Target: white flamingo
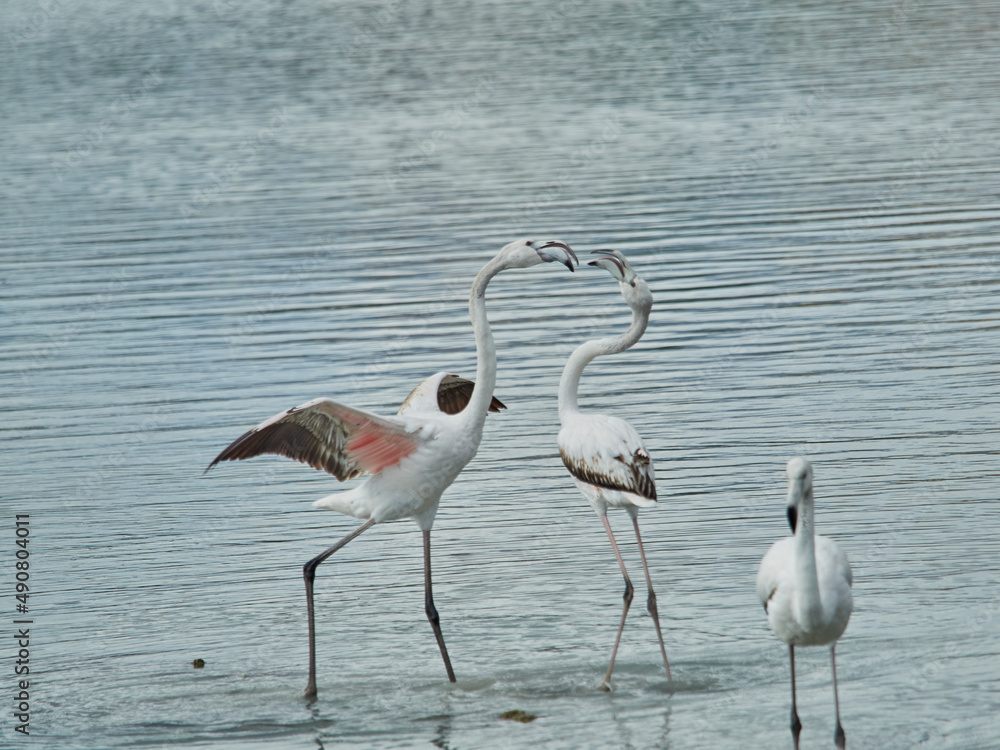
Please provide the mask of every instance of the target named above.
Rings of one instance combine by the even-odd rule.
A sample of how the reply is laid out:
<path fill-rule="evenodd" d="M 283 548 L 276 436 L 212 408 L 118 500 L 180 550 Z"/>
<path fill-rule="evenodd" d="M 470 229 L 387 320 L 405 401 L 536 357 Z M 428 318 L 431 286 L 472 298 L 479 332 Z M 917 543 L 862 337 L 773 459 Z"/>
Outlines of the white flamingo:
<path fill-rule="evenodd" d="M 396 416 L 384 417 L 321 397 L 276 415 L 238 438 L 214 459 L 208 469 L 220 461 L 245 459 L 266 453 L 284 455 L 330 473 L 342 481 L 369 473 L 371 477 L 358 487 L 314 501 L 314 507 L 335 510 L 367 521 L 304 565 L 309 641 L 309 673 L 305 697 L 317 696 L 313 586 L 316 568 L 332 554 L 376 523 L 412 518 L 422 531 L 425 581 L 425 610 L 435 634 L 450 681 L 456 682 L 432 598 L 430 556 L 430 532 L 442 493 L 477 452 L 487 412 L 503 406 L 492 396 L 496 380 L 496 350 L 486 314 L 485 293 L 489 280 L 504 270 L 530 267 L 545 261 L 560 261 L 572 271 L 578 259 L 567 245 L 555 241 L 538 244 L 530 240 L 520 240 L 507 245 L 475 276 L 470 295 L 470 313 L 478 350 L 476 384 L 441 372 L 424 381 L 410 394 Z"/>
<path fill-rule="evenodd" d="M 813 470 L 808 460 L 798 456 L 787 463 L 789 484 L 787 515 L 793 534 L 774 543 L 762 560 L 757 576 L 756 589 L 767 614 L 770 626 L 777 637 L 789 646 L 792 694 L 791 723 L 794 745 L 797 750 L 802 726 L 796 710 L 794 650 L 796 646 L 830 645 L 836 718 L 835 745 L 842 750 L 847 744 L 840 718 L 836 674 L 835 643 L 845 630 L 852 611 L 852 573 L 845 554 L 828 538 L 814 534 Z"/>
<path fill-rule="evenodd" d="M 602 688 L 608 690 L 620 640 L 634 590 L 606 516 L 608 507 L 625 508 L 632 520 L 648 587 L 647 607 L 655 626 L 668 678 L 670 671 L 658 617 L 655 595 L 642 543 L 637 517 L 639 508 L 656 505 L 656 493 L 653 465 L 639 435 L 628 423 L 616 417 L 583 413 L 578 409 L 577 392 L 583 368 L 596 357 L 624 351 L 634 345 L 642 336 L 647 326 L 653 300 L 647 285 L 633 270 L 624 256 L 617 251 L 599 250 L 602 257 L 588 263 L 607 269 L 619 283 L 620 292 L 632 311 L 632 322 L 627 331 L 619 336 L 587 341 L 573 352 L 564 369 L 559 388 L 559 413 L 561 425 L 558 440 L 561 457 L 580 491 L 600 517 L 609 538 L 626 583 L 623 610 L 611 658 Z"/>

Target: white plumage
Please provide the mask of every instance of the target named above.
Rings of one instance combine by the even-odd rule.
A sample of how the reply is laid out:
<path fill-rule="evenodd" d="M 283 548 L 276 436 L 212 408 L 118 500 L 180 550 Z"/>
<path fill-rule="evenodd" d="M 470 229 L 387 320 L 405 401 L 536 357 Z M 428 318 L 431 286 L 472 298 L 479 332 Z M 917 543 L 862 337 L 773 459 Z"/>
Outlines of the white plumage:
<path fill-rule="evenodd" d="M 814 533 L 813 469 L 806 459 L 800 457 L 789 461 L 787 468 L 789 483 L 787 515 L 794 535 L 775 542 L 761 562 L 756 581 L 757 593 L 765 609 L 770 626 L 777 637 L 789 646 L 792 688 L 791 726 L 795 747 L 798 748 L 801 725 L 796 711 L 794 656 L 794 647 L 830 645 L 836 713 L 835 741 L 838 748 L 845 748 L 846 740 L 840 720 L 836 678 L 835 643 L 846 629 L 853 607 L 851 587 L 853 578 L 846 556 L 832 540 Z"/>
<path fill-rule="evenodd" d="M 503 407 L 492 395 L 496 380 L 496 350 L 486 315 L 485 292 L 489 281 L 503 270 L 530 267 L 545 261 L 560 261 L 572 271 L 578 260 L 570 247 L 558 241 L 537 245 L 531 240 L 519 240 L 504 247 L 477 275 L 470 294 L 470 314 L 476 338 L 478 362 L 476 384 L 442 371 L 414 388 L 395 416 L 382 416 L 320 398 L 273 416 L 231 443 L 207 468 L 221 461 L 243 459 L 267 453 L 293 458 L 345 480 L 368 474 L 369 478 L 357 487 L 316 500 L 314 507 L 335 510 L 367 521 L 304 566 L 309 626 L 309 676 L 305 693 L 308 698 L 316 696 L 313 585 L 316 567 L 332 554 L 375 523 L 411 517 L 422 531 L 424 544 L 425 606 L 451 682 L 455 680 L 432 598 L 429 535 L 441 496 L 478 450 L 487 411 Z"/>
<path fill-rule="evenodd" d="M 381 431 L 372 435 L 371 442 L 363 443 L 351 455 L 362 453 L 377 459 L 376 468 L 366 482 L 352 489 L 332 494 L 313 502 L 314 508 L 332 510 L 363 519 L 371 518 L 377 523 L 412 518 L 421 530 L 430 530 L 442 495 L 477 451 L 481 430 L 461 419 L 459 415 L 425 412 L 417 414 L 412 412 L 392 419 L 398 425 L 396 433 Z"/>
<path fill-rule="evenodd" d="M 641 438 L 631 425 L 619 418 L 605 415 L 591 415 L 577 412 L 568 414 L 563 420 L 558 439 L 561 455 L 565 464 L 597 513 L 602 516 L 609 507 L 632 509 L 655 506 L 656 492 L 653 466 Z"/>
<path fill-rule="evenodd" d="M 589 264 L 605 268 L 618 280 L 620 292 L 634 314 L 628 331 L 619 336 L 585 342 L 574 351 L 565 366 L 559 389 L 559 412 L 561 424 L 558 440 L 560 454 L 576 485 L 603 522 L 626 584 L 622 614 L 603 687 L 609 689 L 617 651 L 634 590 L 606 516 L 608 508 L 624 508 L 631 517 L 648 587 L 647 608 L 653 619 L 668 679 L 670 671 L 659 622 L 656 600 L 640 535 L 637 517 L 639 508 L 655 505 L 657 499 L 653 464 L 641 438 L 631 425 L 618 417 L 596 414 L 585 414 L 578 408 L 577 393 L 582 371 L 595 357 L 625 351 L 641 338 L 647 326 L 653 300 L 647 285 L 634 271 L 620 252 L 604 250 L 594 252 L 603 256 Z"/>

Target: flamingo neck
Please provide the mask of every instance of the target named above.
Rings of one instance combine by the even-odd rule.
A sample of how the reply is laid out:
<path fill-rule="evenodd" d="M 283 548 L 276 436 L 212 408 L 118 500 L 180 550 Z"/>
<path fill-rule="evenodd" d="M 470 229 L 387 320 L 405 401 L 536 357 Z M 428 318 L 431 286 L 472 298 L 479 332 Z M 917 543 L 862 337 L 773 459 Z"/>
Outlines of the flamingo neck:
<path fill-rule="evenodd" d="M 559 413 L 561 421 L 567 416 L 579 412 L 578 401 L 578 389 L 583 370 L 597 356 L 613 354 L 629 349 L 642 337 L 648 324 L 650 309 L 632 308 L 633 316 L 629 327 L 622 335 L 587 341 L 575 349 L 564 368 L 559 387 L 558 398 Z"/>
<path fill-rule="evenodd" d="M 477 346 L 477 372 L 473 393 L 469 403 L 462 414 L 473 423 L 481 425 L 484 421 L 495 389 L 496 379 L 496 348 L 487 317 L 485 301 L 486 288 L 493 277 L 507 268 L 496 256 L 482 268 L 474 280 L 470 294 L 469 309 Z"/>
<path fill-rule="evenodd" d="M 795 570 L 798 613 L 800 621 L 808 629 L 820 627 L 822 618 L 822 605 L 819 588 L 815 552 L 814 513 L 813 495 L 811 488 L 806 491 L 798 490 L 801 496 L 798 503 L 798 515 L 794 538 Z"/>

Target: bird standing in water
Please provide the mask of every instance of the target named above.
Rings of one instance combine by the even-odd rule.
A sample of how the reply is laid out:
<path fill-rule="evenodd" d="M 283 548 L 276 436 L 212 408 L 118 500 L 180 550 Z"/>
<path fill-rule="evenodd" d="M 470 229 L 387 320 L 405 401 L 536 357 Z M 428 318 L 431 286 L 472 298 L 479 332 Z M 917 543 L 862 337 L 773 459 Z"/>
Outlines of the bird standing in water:
<path fill-rule="evenodd" d="M 792 692 L 791 723 L 794 745 L 797 750 L 802 726 L 797 713 L 795 689 L 795 646 L 830 645 L 836 718 L 835 745 L 842 750 L 846 747 L 846 737 L 840 720 L 836 673 L 835 644 L 845 630 L 852 612 L 852 573 L 846 557 L 833 541 L 814 532 L 813 470 L 808 460 L 798 456 L 787 463 L 787 473 L 789 481 L 787 515 L 793 536 L 776 541 L 762 560 L 757 576 L 756 589 L 767 614 L 769 624 L 775 635 L 789 647 Z"/>
<path fill-rule="evenodd" d="M 648 286 L 634 271 L 620 251 L 599 250 L 601 257 L 588 263 L 606 269 L 619 283 L 620 292 L 633 313 L 631 325 L 624 334 L 585 342 L 572 353 L 563 371 L 558 398 L 561 427 L 558 437 L 560 454 L 576 485 L 601 519 L 626 583 L 623 610 L 609 665 L 602 688 L 609 689 L 617 651 L 634 591 L 606 515 L 609 507 L 624 508 L 631 517 L 648 587 L 647 607 L 655 626 L 668 678 L 670 671 L 660 626 L 655 595 L 642 543 L 637 517 L 639 508 L 656 505 L 656 492 L 653 465 L 641 438 L 631 425 L 618 417 L 583 413 L 578 406 L 577 392 L 583 369 L 596 357 L 625 351 L 639 341 L 647 326 L 653 300 Z"/>
<path fill-rule="evenodd" d="M 317 696 L 313 588 L 316 568 L 339 549 L 375 524 L 411 517 L 423 533 L 425 588 L 425 611 L 433 629 L 450 681 L 456 680 L 441 631 L 439 617 L 432 598 L 430 556 L 430 533 L 441 496 L 478 450 L 487 412 L 503 406 L 492 396 L 496 380 L 496 349 L 486 314 L 485 293 L 490 280 L 502 271 L 558 260 L 572 271 L 578 261 L 572 250 L 564 243 L 521 240 L 506 245 L 476 276 L 470 294 L 470 313 L 477 346 L 477 374 L 475 384 L 446 373 L 437 373 L 413 390 L 396 416 L 381 416 L 321 397 L 271 417 L 233 442 L 214 459 L 208 468 L 221 461 L 244 459 L 267 453 L 289 457 L 325 471 L 342 481 L 370 474 L 368 480 L 353 489 L 322 498 L 313 503 L 314 507 L 335 510 L 366 521 L 303 566 L 307 601 L 309 642 L 309 675 L 304 697 Z"/>

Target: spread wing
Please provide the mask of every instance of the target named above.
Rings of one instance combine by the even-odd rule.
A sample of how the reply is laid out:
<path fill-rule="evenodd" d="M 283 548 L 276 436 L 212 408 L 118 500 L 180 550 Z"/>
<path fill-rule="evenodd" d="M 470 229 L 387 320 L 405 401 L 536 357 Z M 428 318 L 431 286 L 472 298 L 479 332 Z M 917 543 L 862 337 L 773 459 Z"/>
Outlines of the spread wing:
<path fill-rule="evenodd" d="M 639 436 L 632 427 L 622 420 L 613 417 L 597 416 L 588 416 L 584 419 L 575 420 L 561 429 L 558 440 L 562 460 L 570 473 L 581 481 L 600 487 L 627 492 L 655 501 L 656 493 L 654 472 L 651 460 Z"/>
<path fill-rule="evenodd" d="M 397 413 L 437 411 L 452 415 L 460 413 L 469 403 L 475 386 L 474 382 L 449 373 L 439 372 L 423 381 L 409 393 Z M 488 410 L 495 413 L 507 407 L 493 396 Z"/>
<path fill-rule="evenodd" d="M 414 452 L 420 445 L 418 435 L 401 420 L 386 418 L 323 398 L 319 398 L 285 411 L 265 421 L 233 442 L 212 461 L 206 471 L 220 461 L 241 460 L 268 453 L 289 457 L 331 474 L 341 481 L 354 478 L 366 473 L 376 473 Z"/>

